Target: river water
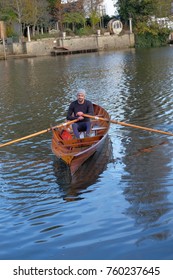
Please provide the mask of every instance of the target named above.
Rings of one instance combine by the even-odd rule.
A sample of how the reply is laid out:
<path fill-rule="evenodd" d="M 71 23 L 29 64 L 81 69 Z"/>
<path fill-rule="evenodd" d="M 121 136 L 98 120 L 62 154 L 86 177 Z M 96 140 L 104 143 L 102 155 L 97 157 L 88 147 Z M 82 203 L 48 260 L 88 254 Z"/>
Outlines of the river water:
<path fill-rule="evenodd" d="M 109 135 L 101 152 L 96 154 L 82 166 L 78 173 L 71 179 L 66 167 L 62 162 L 55 159 L 51 151 L 51 133 L 45 133 L 41 135 L 0 149 L 0 259 L 8 260 L 13 259 L 33 260 L 100 259 L 120 260 L 173 259 L 173 158 L 172 141 L 173 137 L 118 125 L 111 124 Z M 173 47 L 137 50 L 132 49 L 112 52 L 83 54 L 55 57 L 47 57 L 19 59 L 0 61 L 0 117 L 1 123 L 0 144 L 50 127 L 64 121 L 69 103 L 75 99 L 77 89 L 82 88 L 86 89 L 88 99 L 103 106 L 110 114 L 112 119 L 142 126 L 173 132 Z"/>

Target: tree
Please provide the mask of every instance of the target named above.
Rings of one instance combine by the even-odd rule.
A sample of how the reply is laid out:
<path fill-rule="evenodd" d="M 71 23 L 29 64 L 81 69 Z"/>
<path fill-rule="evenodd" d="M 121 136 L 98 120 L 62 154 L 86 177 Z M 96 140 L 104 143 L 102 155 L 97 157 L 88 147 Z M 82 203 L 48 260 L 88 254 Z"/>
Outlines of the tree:
<path fill-rule="evenodd" d="M 157 4 L 155 14 L 155 16 L 160 17 L 167 17 L 171 15 L 171 4 L 173 1 L 171 0 L 157 0 Z"/>
<path fill-rule="evenodd" d="M 133 21 L 133 29 L 136 35 L 135 38 L 135 43 L 136 47 L 146 46 L 145 47 L 161 46 L 168 43 L 167 42 L 170 31 L 169 29 L 161 26 L 155 22 L 154 23 L 151 19 L 152 16 L 159 17 L 168 17 L 171 13 L 171 0 L 117 0 L 117 6 L 120 17 L 123 22 L 127 24 L 129 16 Z"/>
<path fill-rule="evenodd" d="M 127 23 L 130 15 L 133 19 L 133 23 L 135 24 L 140 21 L 145 21 L 151 16 L 162 17 L 166 17 L 170 16 L 171 12 L 171 6 L 172 0 L 118 0 L 116 5 L 115 3 L 115 5 L 117 8 L 122 21 L 126 22 Z"/>
<path fill-rule="evenodd" d="M 51 10 L 54 18 L 56 18 L 56 20 L 58 23 L 59 28 L 62 32 L 63 28 L 63 23 L 71 23 L 77 21 L 83 16 L 84 16 L 84 0 L 79 0 L 75 1 L 73 0 L 69 0 L 66 2 L 64 1 L 63 3 L 61 0 L 57 0 L 56 3 L 52 0 L 51 4 Z M 73 19 L 75 13 L 77 13 L 77 18 L 79 19 Z M 80 13 L 80 17 L 79 15 Z"/>
<path fill-rule="evenodd" d="M 101 9 L 103 6 L 103 4 L 104 0 L 85 0 L 84 5 L 85 13 L 86 17 L 89 17 L 90 18 L 91 26 L 92 24 L 92 29 L 94 30 L 96 26 L 100 21 L 103 16 L 103 14 L 101 14 Z"/>
<path fill-rule="evenodd" d="M 28 35 L 28 39 L 30 42 L 30 31 L 29 27 L 32 26 L 33 34 L 34 36 L 35 34 L 35 30 L 37 25 L 40 24 L 46 19 L 47 15 L 46 11 L 48 6 L 48 4 L 46 0 L 23 0 L 24 6 L 23 11 L 23 15 L 22 20 L 23 18 L 23 22 L 27 27 Z"/>
<path fill-rule="evenodd" d="M 93 30 L 94 30 L 96 25 L 100 22 L 100 17 L 99 13 L 95 11 L 91 11 L 90 16 L 90 18 Z"/>
<path fill-rule="evenodd" d="M 29 31 L 29 27 L 33 26 L 33 32 L 35 32 L 35 28 L 37 24 L 43 25 L 43 23 L 48 23 L 49 19 L 48 6 L 48 1 L 46 0 L 0 0 L 0 6 L 2 9 L 0 10 L 4 12 L 3 13 L 2 17 L 8 22 L 12 21 L 14 22 L 18 22 L 20 31 L 19 38 L 21 42 L 21 39 L 23 34 L 22 29 L 23 26 L 27 26 L 28 31 Z M 30 34 L 27 35 L 30 37 Z"/>
<path fill-rule="evenodd" d="M 6 5 L 6 1 L 4 0 L 0 0 L 0 20 L 8 22 L 8 21 L 12 22 L 11 21 L 15 20 L 16 17 L 14 12 L 11 8 Z"/>
<path fill-rule="evenodd" d="M 3 9 L 3 16 L 5 16 L 5 21 L 10 22 L 18 22 L 19 26 L 19 39 L 21 42 L 22 34 L 22 25 L 23 9 L 24 5 L 23 4 L 23 0 L 0 0 L 1 6 Z"/>
<path fill-rule="evenodd" d="M 84 16 L 78 12 L 75 12 L 71 13 L 65 13 L 64 16 L 63 23 L 71 24 L 72 26 L 72 30 L 74 33 L 75 29 L 75 26 L 78 24 L 83 26 L 84 28 L 85 26 L 85 22 L 86 20 Z"/>
<path fill-rule="evenodd" d="M 118 0 L 116 6 L 117 6 L 118 12 L 122 21 L 127 24 L 130 16 L 131 18 L 132 16 L 133 22 L 134 26 L 135 25 L 140 21 L 146 21 L 149 16 L 152 16 L 156 10 L 157 2 L 157 0 Z"/>

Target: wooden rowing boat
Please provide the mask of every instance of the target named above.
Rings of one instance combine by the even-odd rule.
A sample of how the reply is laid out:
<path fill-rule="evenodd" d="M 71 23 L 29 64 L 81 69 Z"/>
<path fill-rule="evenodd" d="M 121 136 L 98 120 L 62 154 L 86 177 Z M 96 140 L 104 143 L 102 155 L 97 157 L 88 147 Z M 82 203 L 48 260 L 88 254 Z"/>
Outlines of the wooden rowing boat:
<path fill-rule="evenodd" d="M 93 103 L 94 109 L 94 115 L 97 117 L 92 122 L 91 137 L 85 137 L 78 139 L 74 139 L 72 131 L 70 127 L 66 127 L 65 130 L 66 131 L 70 132 L 71 136 L 70 139 L 65 139 L 62 137 L 65 128 L 52 129 L 53 134 L 52 139 L 52 151 L 56 156 L 56 157 L 60 158 L 69 166 L 71 174 L 72 175 L 78 170 L 83 163 L 97 151 L 102 144 L 106 137 L 110 126 L 110 117 L 107 111 L 100 106 Z M 100 120 L 99 117 L 105 118 L 104 120 Z"/>
<path fill-rule="evenodd" d="M 69 201 L 77 200 L 79 195 L 90 186 L 96 183 L 99 177 L 103 172 L 107 170 L 108 164 L 114 163 L 112 142 L 108 134 L 105 139 L 97 151 L 87 160 L 85 162 L 72 177 L 69 171 L 69 168 L 63 160 L 54 157 L 53 166 L 54 174 L 64 200 Z"/>

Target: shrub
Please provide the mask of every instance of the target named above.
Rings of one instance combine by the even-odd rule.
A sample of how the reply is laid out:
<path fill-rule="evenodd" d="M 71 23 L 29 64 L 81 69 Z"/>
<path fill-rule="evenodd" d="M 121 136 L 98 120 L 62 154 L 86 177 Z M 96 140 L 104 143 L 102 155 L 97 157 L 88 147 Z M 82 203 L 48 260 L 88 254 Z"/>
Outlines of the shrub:
<path fill-rule="evenodd" d="M 138 23 L 135 29 L 135 46 L 136 48 L 149 47 L 156 47 L 163 46 L 167 44 L 170 31 L 169 29 L 164 27 L 160 27 L 157 23 L 154 23 L 150 25 L 142 22 L 143 23 Z"/>
<path fill-rule="evenodd" d="M 76 35 L 81 36 L 88 36 L 94 33 L 93 32 L 93 31 L 91 27 L 90 26 L 86 26 L 86 27 L 81 28 L 77 30 L 76 31 Z"/>

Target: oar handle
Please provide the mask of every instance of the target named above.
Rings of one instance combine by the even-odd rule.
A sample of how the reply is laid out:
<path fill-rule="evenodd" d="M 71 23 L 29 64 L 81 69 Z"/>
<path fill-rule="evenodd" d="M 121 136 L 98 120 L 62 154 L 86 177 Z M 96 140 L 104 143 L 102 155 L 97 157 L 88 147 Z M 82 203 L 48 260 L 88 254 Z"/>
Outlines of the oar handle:
<path fill-rule="evenodd" d="M 59 125 L 57 125 L 48 129 L 48 131 L 50 131 L 54 129 L 59 128 L 64 126 L 65 127 L 70 125 L 78 121 L 78 119 L 74 119 L 74 120 L 69 121 Z"/>
<path fill-rule="evenodd" d="M 113 122 L 109 119 L 103 118 L 95 115 L 95 116 L 87 114 L 83 114 L 82 116 L 89 118 L 91 118 L 97 120 L 107 121 L 108 122 Z"/>
<path fill-rule="evenodd" d="M 140 126 L 136 125 L 123 122 L 120 122 L 115 120 L 111 120 L 104 118 L 96 116 L 89 115 L 87 114 L 83 114 L 83 116 L 90 118 L 92 118 L 96 120 L 108 121 L 108 122 L 116 124 L 123 126 L 130 127 L 143 130 L 151 132 L 163 134 L 171 136 L 173 136 L 173 133 L 160 130 L 158 130 L 151 128 Z"/>
<path fill-rule="evenodd" d="M 76 118 L 75 120 L 69 121 L 53 127 L 45 129 L 46 130 L 42 130 L 38 132 L 25 136 L 18 139 L 13 140 L 5 143 L 4 144 L 0 144 L 0 148 L 3 147 L 19 142 L 33 137 L 37 136 L 41 134 L 43 134 L 47 132 L 52 131 L 52 129 L 54 129 L 62 127 L 68 126 L 78 121 Z"/>

